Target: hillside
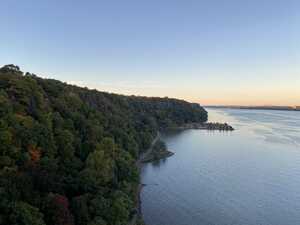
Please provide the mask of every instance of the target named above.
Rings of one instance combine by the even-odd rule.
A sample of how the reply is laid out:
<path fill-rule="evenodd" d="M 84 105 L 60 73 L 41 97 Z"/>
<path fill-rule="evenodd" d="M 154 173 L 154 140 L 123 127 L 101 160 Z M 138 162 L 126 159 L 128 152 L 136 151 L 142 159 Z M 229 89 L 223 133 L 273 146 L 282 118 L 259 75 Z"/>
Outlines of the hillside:
<path fill-rule="evenodd" d="M 33 74 L 21 72 L 17 66 L 9 65 L 0 68 L 0 224 L 14 225 L 18 224 L 31 225 L 126 225 L 134 211 L 136 194 L 139 181 L 139 175 L 135 163 L 142 150 L 147 149 L 159 129 L 171 126 L 178 126 L 186 123 L 203 122 L 207 120 L 207 113 L 201 106 L 180 100 L 165 98 L 152 98 L 120 95 L 107 93 L 74 86 L 55 80 L 40 78 Z"/>

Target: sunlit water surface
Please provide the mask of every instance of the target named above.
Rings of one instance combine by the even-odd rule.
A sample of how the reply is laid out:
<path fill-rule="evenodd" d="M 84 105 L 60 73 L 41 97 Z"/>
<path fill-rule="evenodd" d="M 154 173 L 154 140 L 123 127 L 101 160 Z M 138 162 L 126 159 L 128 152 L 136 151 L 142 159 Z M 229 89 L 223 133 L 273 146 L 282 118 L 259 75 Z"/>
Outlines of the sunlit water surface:
<path fill-rule="evenodd" d="M 141 195 L 143 216 L 147 225 L 300 225 L 300 112 L 284 111 L 250 110 L 220 109 L 209 109 L 209 121 L 229 122 L 236 130 L 232 132 L 193 130 L 164 134 L 163 137 L 170 151 L 176 152 L 174 156 L 158 163 L 146 164 L 142 171 L 142 182 L 147 185 L 143 188 Z"/>

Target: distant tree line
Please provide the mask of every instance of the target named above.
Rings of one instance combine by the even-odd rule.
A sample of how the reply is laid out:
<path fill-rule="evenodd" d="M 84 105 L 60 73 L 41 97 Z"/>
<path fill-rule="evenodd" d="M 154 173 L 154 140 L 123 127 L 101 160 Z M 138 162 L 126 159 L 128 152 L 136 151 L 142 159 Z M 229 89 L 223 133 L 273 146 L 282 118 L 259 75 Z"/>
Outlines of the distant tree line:
<path fill-rule="evenodd" d="M 118 95 L 81 88 L 50 79 L 43 79 L 29 73 L 23 74 L 17 66 L 8 65 L 0 68 L 0 224 L 17 225 L 126 225 L 135 207 L 136 195 L 139 179 L 138 170 L 135 163 L 142 150 L 148 148 L 159 129 L 165 127 L 183 124 L 189 122 L 202 122 L 207 120 L 207 112 L 197 104 L 191 104 L 187 102 L 168 98 L 152 98 Z"/>

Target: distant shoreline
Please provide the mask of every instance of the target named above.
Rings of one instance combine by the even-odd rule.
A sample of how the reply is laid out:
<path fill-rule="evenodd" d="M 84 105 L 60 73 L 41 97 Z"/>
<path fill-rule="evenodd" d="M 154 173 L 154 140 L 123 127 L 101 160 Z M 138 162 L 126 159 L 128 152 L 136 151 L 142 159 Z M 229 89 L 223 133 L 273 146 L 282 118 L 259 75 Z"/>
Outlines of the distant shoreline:
<path fill-rule="evenodd" d="M 300 106 L 293 107 L 289 106 L 203 106 L 206 108 L 214 108 L 219 109 L 217 108 L 224 109 L 235 109 L 252 110 L 270 110 L 287 111 L 300 111 Z"/>

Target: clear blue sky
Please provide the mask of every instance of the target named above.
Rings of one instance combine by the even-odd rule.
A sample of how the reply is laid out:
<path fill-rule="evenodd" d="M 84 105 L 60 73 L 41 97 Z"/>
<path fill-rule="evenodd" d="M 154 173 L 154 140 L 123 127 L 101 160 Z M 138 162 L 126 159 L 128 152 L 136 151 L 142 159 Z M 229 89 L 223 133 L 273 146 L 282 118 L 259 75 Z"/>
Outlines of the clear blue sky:
<path fill-rule="evenodd" d="M 15 63 L 25 71 L 29 71 L 45 77 L 49 77 L 80 85 L 117 93 L 174 97 L 207 104 L 234 104 L 255 105 L 259 104 L 300 105 L 300 0 L 294 0 L 186 0 L 147 0 L 108 1 L 94 0 L 81 1 L 53 0 L 2 0 L 0 18 L 1 31 L 0 40 L 0 64 Z"/>

